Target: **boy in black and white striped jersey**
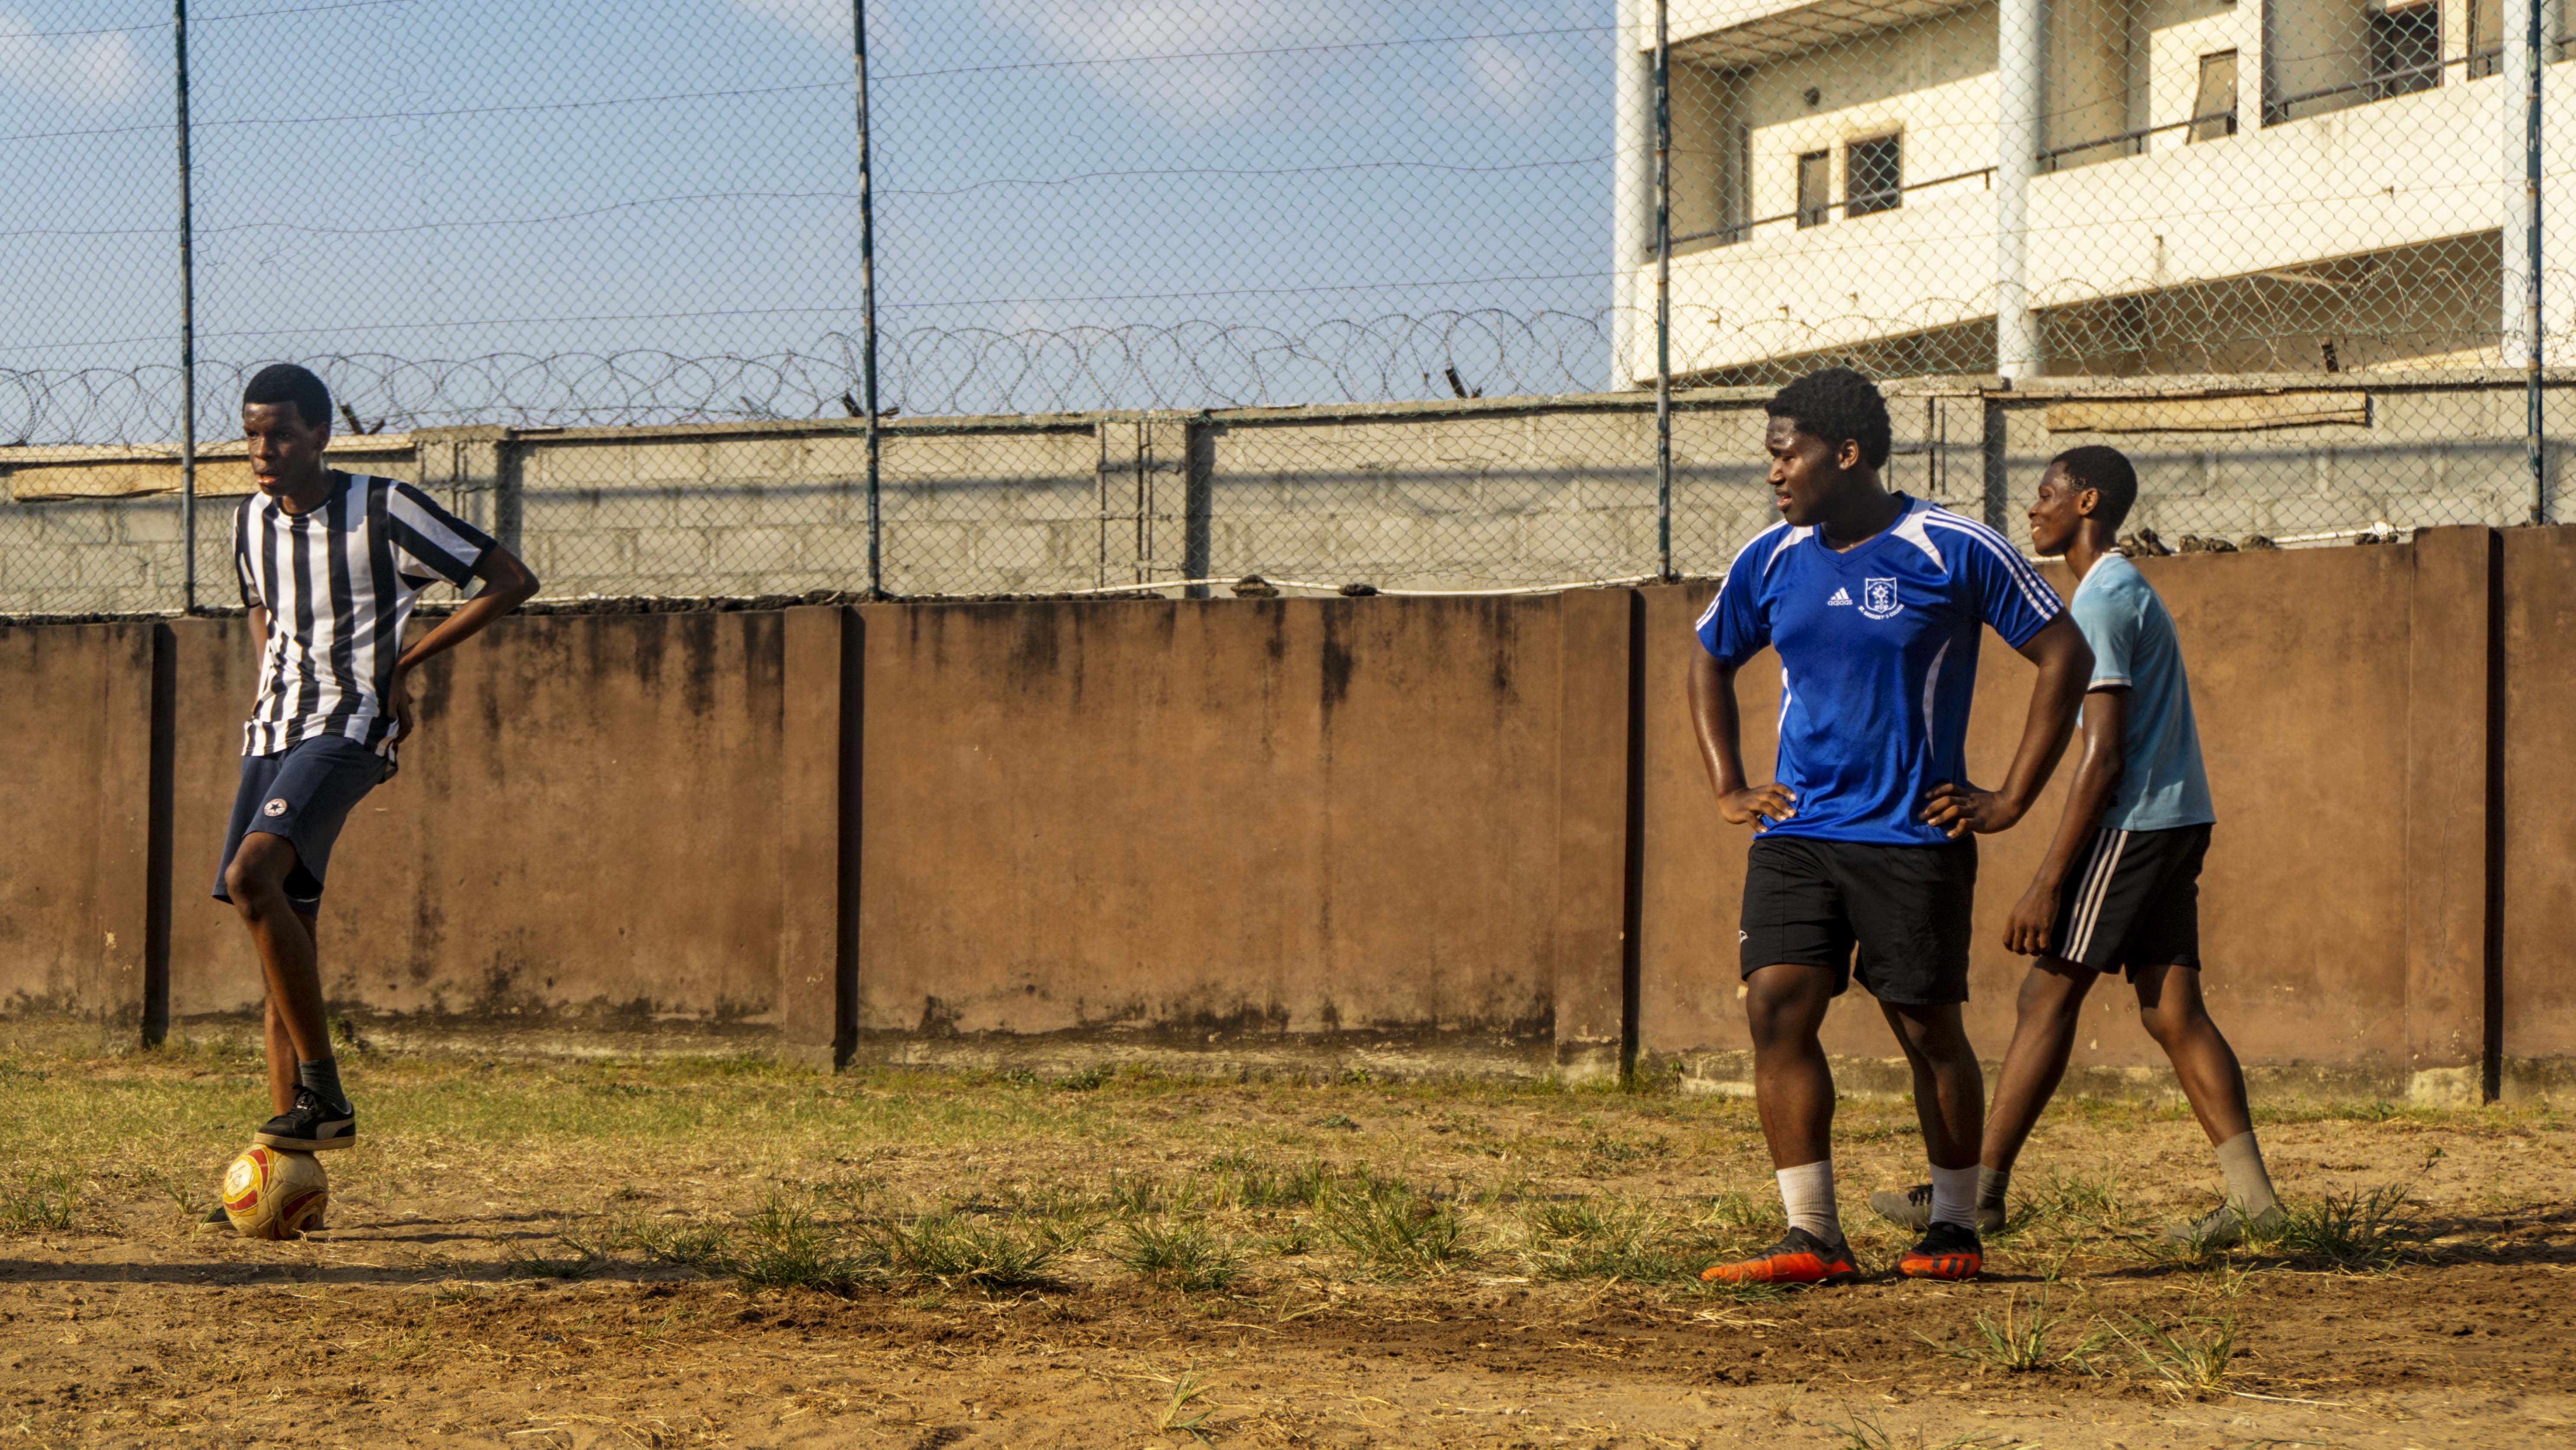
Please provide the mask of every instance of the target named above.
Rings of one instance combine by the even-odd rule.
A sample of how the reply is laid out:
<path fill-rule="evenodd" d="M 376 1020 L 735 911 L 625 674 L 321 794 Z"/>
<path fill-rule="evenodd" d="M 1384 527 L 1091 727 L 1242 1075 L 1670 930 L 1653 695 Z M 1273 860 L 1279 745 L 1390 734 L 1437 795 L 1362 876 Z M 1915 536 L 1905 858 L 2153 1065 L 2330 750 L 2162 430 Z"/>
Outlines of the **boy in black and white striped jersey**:
<path fill-rule="evenodd" d="M 253 630 L 262 640 L 260 692 L 246 731 L 240 783 L 213 895 L 239 910 L 261 959 L 266 988 L 266 1038 L 274 1116 L 256 1136 L 264 1146 L 307 1152 L 348 1146 L 356 1138 L 355 1113 L 340 1083 L 325 1021 L 316 946 L 318 913 L 331 846 L 357 800 L 395 772 L 395 752 L 412 727 L 407 675 L 423 661 L 459 644 L 536 594 L 538 581 L 516 557 L 407 483 L 325 468 L 331 404 L 325 384 L 304 367 L 277 363 L 254 375 L 243 395 L 243 423 L 257 492 L 245 500 L 235 520 L 235 562 Z M 441 580 L 460 587 L 479 578 L 487 587 L 405 649 L 402 631 L 421 590 Z"/>
<path fill-rule="evenodd" d="M 2080 582 L 2068 605 L 2096 660 L 2082 712 L 2083 749 L 2058 833 L 2007 927 L 2007 948 L 2037 958 L 2021 989 L 2015 1030 L 1982 1133 L 1977 1213 L 1989 1230 L 2002 1224 L 2009 1171 L 2067 1067 L 2083 1001 L 2098 975 L 2125 970 L 2136 992 L 2144 1024 L 2166 1054 L 2216 1154 L 2228 1197 L 2216 1211 L 2166 1234 L 2171 1243 L 2215 1249 L 2276 1226 L 2284 1218 L 2253 1132 L 2241 1066 L 2202 1002 L 2197 886 L 2215 818 L 2178 640 L 2170 615 L 2143 576 L 2116 550 L 2115 535 L 2137 497 L 2135 470 L 2119 451 L 2098 445 L 2072 449 L 2050 462 L 2028 515 L 2034 549 L 2063 557 Z M 1900 1223 L 1910 1222 L 1929 1201 L 1928 1189 L 1872 1194 L 1872 1209 Z"/>

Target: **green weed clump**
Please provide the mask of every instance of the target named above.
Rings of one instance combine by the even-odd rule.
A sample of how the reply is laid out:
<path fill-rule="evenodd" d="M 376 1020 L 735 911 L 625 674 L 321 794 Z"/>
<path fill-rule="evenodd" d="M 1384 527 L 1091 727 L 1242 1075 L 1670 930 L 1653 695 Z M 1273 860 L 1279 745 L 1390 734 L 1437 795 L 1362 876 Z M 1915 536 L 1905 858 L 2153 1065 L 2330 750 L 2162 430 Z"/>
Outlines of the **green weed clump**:
<path fill-rule="evenodd" d="M 1318 1207 L 1318 1227 L 1372 1272 L 1387 1278 L 1413 1278 L 1440 1274 L 1472 1257 L 1463 1220 L 1454 1205 L 1437 1201 L 1406 1183 L 1365 1175 L 1340 1181 Z"/>
<path fill-rule="evenodd" d="M 0 1233 L 16 1234 L 69 1231 L 73 1226 L 78 1211 L 79 1189 L 70 1175 L 58 1172 L 47 1174 L 22 1174 L 13 1181 L 0 1181 Z"/>
<path fill-rule="evenodd" d="M 2052 1343 L 2052 1337 L 2068 1316 L 2050 1313 L 2044 1289 L 2025 1313 L 2017 1290 L 2010 1296 L 2000 1321 L 1980 1313 L 1974 1321 L 1974 1337 L 1964 1342 L 1945 1344 L 1918 1333 L 1918 1338 L 1942 1353 L 1999 1373 L 2015 1374 L 2064 1368 L 2099 1375 L 2091 1358 L 2110 1345 L 2114 1335 L 2096 1330 L 2071 1347 L 2061 1349 Z"/>
<path fill-rule="evenodd" d="M 2190 1318 L 2165 1326 L 2131 1315 L 2129 1329 L 2112 1330 L 2167 1392 L 2180 1399 L 2220 1391 L 2235 1355 L 2240 1322 L 2233 1317 L 2214 1319 Z"/>
<path fill-rule="evenodd" d="M 1665 1283 L 1692 1279 L 1710 1256 L 1703 1246 L 1684 1239 L 1674 1218 L 1644 1201 L 1618 1196 L 1536 1204 L 1523 1215 L 1528 1238 L 1521 1252 L 1524 1269 L 1534 1278 L 1549 1280 L 1602 1279 L 1649 1283 Z"/>
<path fill-rule="evenodd" d="M 2409 1184 L 2387 1184 L 2368 1190 L 2332 1196 L 2311 1204 L 2287 1206 L 2285 1221 L 2265 1238 L 2260 1246 L 2284 1255 L 2321 1260 L 2339 1269 L 2378 1272 L 2393 1266 L 2413 1250 L 2423 1234 L 2404 1212 L 2412 1194 Z"/>
<path fill-rule="evenodd" d="M 1283 1167 L 1251 1154 L 1227 1154 L 1211 1159 L 1206 1170 L 1216 1181 L 1214 1196 L 1221 1206 L 1250 1210 L 1310 1208 L 1329 1193 L 1335 1174 L 1319 1159 L 1311 1159 L 1302 1165 Z"/>
<path fill-rule="evenodd" d="M 749 1289 L 804 1289 L 843 1294 L 879 1279 L 878 1265 L 805 1208 L 774 1194 L 745 1226 L 739 1244 L 720 1261 L 738 1283 Z"/>
<path fill-rule="evenodd" d="M 1184 1293 L 1221 1290 L 1235 1283 L 1245 1272 L 1240 1257 L 1201 1219 L 1169 1223 L 1161 1221 L 1134 1221 L 1124 1225 L 1125 1242 L 1111 1250 L 1111 1256 L 1140 1276 Z"/>
<path fill-rule="evenodd" d="M 623 1221 L 616 1232 L 616 1243 L 640 1252 L 648 1261 L 704 1270 L 722 1263 L 732 1245 L 730 1237 L 722 1228 L 687 1222 L 674 1222 L 637 1216 Z"/>
<path fill-rule="evenodd" d="M 1081 1231 L 1057 1224 L 1009 1225 L 953 1211 L 925 1215 L 908 1222 L 890 1216 L 862 1223 L 860 1261 L 886 1278 L 995 1291 L 1060 1287 L 1054 1266 L 1082 1237 Z"/>

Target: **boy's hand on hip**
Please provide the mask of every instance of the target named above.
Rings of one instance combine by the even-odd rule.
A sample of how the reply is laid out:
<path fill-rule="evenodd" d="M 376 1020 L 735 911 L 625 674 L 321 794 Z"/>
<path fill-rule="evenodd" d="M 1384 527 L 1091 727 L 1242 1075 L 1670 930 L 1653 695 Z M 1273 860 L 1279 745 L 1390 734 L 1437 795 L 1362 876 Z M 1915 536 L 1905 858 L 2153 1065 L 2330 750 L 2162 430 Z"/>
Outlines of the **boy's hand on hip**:
<path fill-rule="evenodd" d="M 397 667 L 387 691 L 387 702 L 395 722 L 395 729 L 389 739 L 393 744 L 407 741 L 415 730 L 416 719 L 409 692 L 408 674 Z"/>
<path fill-rule="evenodd" d="M 1719 793 L 1717 802 L 1722 818 L 1732 825 L 1756 824 L 1757 831 L 1795 815 L 1794 793 L 1778 783 L 1774 783 Z"/>
<path fill-rule="evenodd" d="M 1928 793 L 1921 818 L 1942 831 L 1953 841 L 1972 833 L 1985 834 L 2007 830 L 2018 822 L 2026 809 L 2009 801 L 2001 794 L 1951 782 L 1941 782 Z"/>

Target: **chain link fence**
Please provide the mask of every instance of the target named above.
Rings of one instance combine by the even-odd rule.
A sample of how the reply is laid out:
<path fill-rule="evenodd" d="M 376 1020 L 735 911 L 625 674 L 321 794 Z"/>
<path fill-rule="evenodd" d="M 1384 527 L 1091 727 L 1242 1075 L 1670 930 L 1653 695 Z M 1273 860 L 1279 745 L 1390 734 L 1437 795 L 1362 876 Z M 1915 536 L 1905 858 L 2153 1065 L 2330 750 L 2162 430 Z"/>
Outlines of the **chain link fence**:
<path fill-rule="evenodd" d="M 1898 431 L 1893 483 L 2012 527 L 2047 456 L 2082 441 L 2119 444 L 2142 465 L 2142 526 L 2172 540 L 2327 542 L 2430 525 L 2551 519 L 2549 427 L 2562 403 L 2535 362 L 2576 332 L 2560 219 L 2573 201 L 2550 117 L 2575 87 L 2562 0 L 1435 0 L 1414 4 L 1007 0 L 748 0 L 527 8 L 473 0 L 226 0 L 152 13 L 102 0 L 0 2 L 0 181 L 26 200 L 0 239 L 0 613 L 227 605 L 239 383 L 268 360 L 307 361 L 334 386 L 347 464 L 415 477 L 521 547 L 558 595 L 1067 593 L 1257 575 L 1334 586 L 1490 589 L 1714 571 L 1770 515 L 1759 443 L 1763 390 L 1812 367 L 1849 363 L 1888 383 Z M 177 496 L 189 416 L 198 429 L 194 518 Z"/>

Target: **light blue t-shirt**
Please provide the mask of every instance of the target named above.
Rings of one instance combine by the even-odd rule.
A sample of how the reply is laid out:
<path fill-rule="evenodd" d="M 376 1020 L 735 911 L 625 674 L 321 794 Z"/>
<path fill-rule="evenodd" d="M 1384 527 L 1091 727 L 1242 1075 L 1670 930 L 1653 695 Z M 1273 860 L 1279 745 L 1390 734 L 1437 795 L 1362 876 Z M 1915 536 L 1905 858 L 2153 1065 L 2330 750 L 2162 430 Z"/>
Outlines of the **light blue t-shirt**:
<path fill-rule="evenodd" d="M 2018 648 L 2060 614 L 2060 600 L 2035 568 L 1987 526 L 1899 494 L 1905 510 L 1888 529 L 1844 552 L 1827 548 L 1812 528 L 1775 524 L 1738 553 L 1696 629 L 1703 648 L 1728 666 L 1741 666 L 1768 645 L 1784 667 L 1775 779 L 1795 792 L 1795 814 L 1768 827 L 1763 835 L 1897 845 L 1943 845 L 1949 838 L 1919 818 L 1925 795 L 1938 781 L 1966 782 L 1965 749 L 1981 631 L 1989 626 Z"/>
<path fill-rule="evenodd" d="M 2089 689 L 2126 685 L 2129 691 L 2123 736 L 2124 772 L 2101 824 L 2122 830 L 2161 830 L 2210 823 L 2215 820 L 2178 640 L 2172 619 L 2156 592 L 2127 558 L 2114 553 L 2099 559 L 2074 591 L 2068 610 L 2096 658 Z"/>

